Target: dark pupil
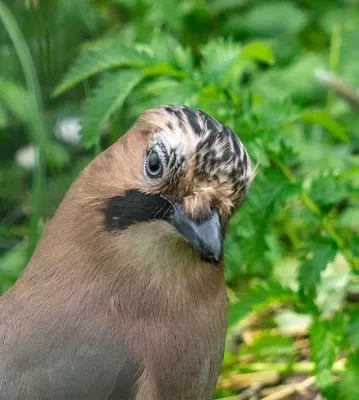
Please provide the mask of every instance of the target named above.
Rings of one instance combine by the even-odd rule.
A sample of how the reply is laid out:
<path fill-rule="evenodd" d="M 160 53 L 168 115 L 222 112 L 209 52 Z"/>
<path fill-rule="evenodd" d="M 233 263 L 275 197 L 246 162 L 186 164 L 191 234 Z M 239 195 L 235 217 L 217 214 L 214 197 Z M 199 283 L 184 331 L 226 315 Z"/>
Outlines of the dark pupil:
<path fill-rule="evenodd" d="M 157 154 L 156 153 L 152 153 L 149 158 L 148 163 L 148 168 L 150 173 L 153 174 L 157 174 L 160 172 L 161 168 L 161 162 Z"/>

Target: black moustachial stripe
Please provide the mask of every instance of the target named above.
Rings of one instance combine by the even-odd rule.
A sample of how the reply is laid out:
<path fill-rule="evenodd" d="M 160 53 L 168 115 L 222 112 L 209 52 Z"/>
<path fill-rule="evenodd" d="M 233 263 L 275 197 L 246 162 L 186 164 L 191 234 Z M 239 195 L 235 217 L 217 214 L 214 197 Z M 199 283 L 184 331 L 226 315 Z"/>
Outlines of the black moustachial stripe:
<path fill-rule="evenodd" d="M 125 193 L 124 196 L 117 196 L 107 199 L 103 208 L 102 211 L 104 215 L 104 223 L 105 229 L 110 231 L 119 230 L 123 230 L 127 228 L 131 225 L 140 222 L 144 222 L 154 220 L 165 220 L 170 217 L 172 207 L 170 203 L 162 197 L 158 195 L 145 194 L 135 190 L 130 190 Z"/>

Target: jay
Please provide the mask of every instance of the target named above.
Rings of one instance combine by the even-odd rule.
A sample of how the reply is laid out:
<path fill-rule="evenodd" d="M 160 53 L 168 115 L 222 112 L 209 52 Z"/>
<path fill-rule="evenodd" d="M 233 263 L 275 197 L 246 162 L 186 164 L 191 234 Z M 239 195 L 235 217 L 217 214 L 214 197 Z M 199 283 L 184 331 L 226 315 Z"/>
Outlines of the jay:
<path fill-rule="evenodd" d="M 0 400 L 211 400 L 213 396 L 223 357 L 226 329 L 226 293 L 224 280 L 223 241 L 226 226 L 234 210 L 245 197 L 254 175 L 246 149 L 232 130 L 205 113 L 186 106 L 158 106 L 144 112 L 129 131 L 88 165 L 73 184 L 49 223 L 29 263 L 13 287 L 0 298 Z"/>

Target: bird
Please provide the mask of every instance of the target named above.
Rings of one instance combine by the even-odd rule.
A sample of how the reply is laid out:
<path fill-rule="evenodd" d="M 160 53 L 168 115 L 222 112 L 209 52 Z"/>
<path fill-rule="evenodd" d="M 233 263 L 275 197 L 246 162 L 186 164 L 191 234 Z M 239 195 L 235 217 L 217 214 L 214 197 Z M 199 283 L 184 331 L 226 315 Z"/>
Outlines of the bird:
<path fill-rule="evenodd" d="M 226 289 L 224 277 L 223 244 L 230 218 L 246 197 L 254 176 L 249 155 L 239 137 L 229 128 L 203 111 L 180 105 L 161 105 L 143 111 L 129 130 L 85 167 L 69 189 L 52 218 L 46 225 L 42 237 L 29 262 L 16 282 L 0 299 L 0 400 L 208 400 L 213 398 L 225 348 L 226 326 Z"/>

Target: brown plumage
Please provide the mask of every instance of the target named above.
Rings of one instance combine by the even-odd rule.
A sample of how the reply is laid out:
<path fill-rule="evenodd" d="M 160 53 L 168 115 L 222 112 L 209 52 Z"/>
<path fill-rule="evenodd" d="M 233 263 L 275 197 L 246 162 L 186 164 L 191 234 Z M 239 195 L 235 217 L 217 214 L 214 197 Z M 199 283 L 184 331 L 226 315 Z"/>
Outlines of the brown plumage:
<path fill-rule="evenodd" d="M 121 400 L 204 400 L 212 398 L 222 361 L 226 326 L 226 300 L 222 256 L 222 232 L 234 208 L 244 198 L 253 175 L 246 150 L 231 130 L 202 112 L 179 106 L 162 106 L 147 111 L 141 115 L 132 129 L 86 167 L 70 189 L 50 222 L 30 262 L 17 282 L 0 300 L 0 399 L 53 400 L 104 400 L 108 399 Z"/>

